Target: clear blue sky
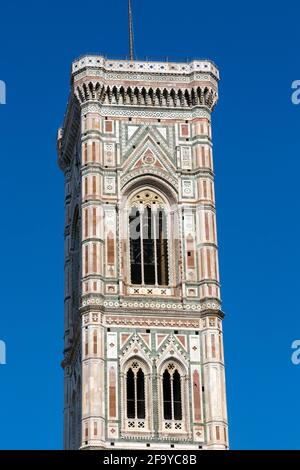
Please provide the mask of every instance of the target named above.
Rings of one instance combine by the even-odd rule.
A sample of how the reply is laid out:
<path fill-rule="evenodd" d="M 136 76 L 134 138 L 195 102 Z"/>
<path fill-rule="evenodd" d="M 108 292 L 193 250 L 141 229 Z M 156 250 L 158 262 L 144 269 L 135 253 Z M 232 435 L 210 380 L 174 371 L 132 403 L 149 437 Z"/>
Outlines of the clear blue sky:
<path fill-rule="evenodd" d="M 224 327 L 231 448 L 236 449 L 270 448 L 275 449 L 300 448 L 299 431 L 300 407 L 299 403 L 300 367 L 291 364 L 291 342 L 300 338 L 299 307 L 298 303 L 300 255 L 299 188 L 300 107 L 291 104 L 291 82 L 300 78 L 300 55 L 299 2 L 221 1 L 133 0 L 136 56 L 160 59 L 212 58 L 221 70 L 220 100 L 213 117 L 215 168 L 223 305 L 226 316 Z M 63 386 L 61 364 L 63 344 L 63 176 L 56 164 L 56 130 L 62 124 L 69 88 L 70 61 L 84 53 L 104 53 L 114 58 L 124 57 L 127 53 L 127 0 L 98 1 L 87 3 L 55 0 L 39 2 L 35 0 L 24 2 L 19 1 L 1 3 L 0 54 L 0 79 L 7 83 L 7 106 L 0 106 L 1 203 L 1 297 L 0 338 L 7 343 L 7 365 L 0 367 L 0 449 L 62 448 L 62 430 Z"/>

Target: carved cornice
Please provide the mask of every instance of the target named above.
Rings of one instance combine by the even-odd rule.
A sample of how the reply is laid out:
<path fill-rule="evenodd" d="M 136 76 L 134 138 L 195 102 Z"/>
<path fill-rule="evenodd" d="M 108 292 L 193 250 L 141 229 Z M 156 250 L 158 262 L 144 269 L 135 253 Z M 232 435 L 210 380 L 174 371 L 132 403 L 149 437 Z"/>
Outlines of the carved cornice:
<path fill-rule="evenodd" d="M 110 60 L 100 56 L 85 56 L 72 63 L 72 83 L 73 91 L 81 104 L 94 101 L 98 102 L 102 105 L 113 105 L 131 107 L 167 109 L 192 109 L 200 106 L 209 110 L 213 110 L 218 98 L 218 87 L 219 73 L 217 67 L 210 60 L 194 61 L 189 63 L 161 62 L 148 62 L 117 60 Z"/>
<path fill-rule="evenodd" d="M 191 318 L 176 318 L 168 317 L 164 318 L 146 317 L 138 317 L 130 315 L 124 316 L 118 315 L 106 315 L 104 319 L 104 324 L 108 326 L 132 327 L 148 328 L 152 327 L 156 328 L 160 327 L 172 329 L 179 328 L 177 329 L 183 328 L 200 329 L 200 323 L 199 319 Z"/>
<path fill-rule="evenodd" d="M 86 55 L 79 58 L 72 63 L 72 76 L 77 80 L 88 71 L 90 73 L 94 72 L 95 75 L 102 76 L 109 78 L 111 77 L 121 79 L 138 79 L 140 78 L 153 80 L 154 78 L 169 81 L 171 77 L 176 77 L 176 81 L 190 80 L 196 77 L 205 75 L 213 77 L 217 82 L 219 79 L 219 71 L 213 61 L 205 59 L 188 62 L 141 61 L 117 60 L 107 59 L 103 56 L 91 55 Z"/>
<path fill-rule="evenodd" d="M 210 119 L 210 110 L 204 107 L 186 108 L 164 108 L 154 107 L 148 108 L 144 107 L 116 105 L 104 106 L 100 104 L 100 102 L 90 100 L 82 104 L 82 113 L 85 114 L 91 112 L 99 113 L 102 117 L 119 117 L 126 118 L 130 117 L 134 118 L 157 119 L 169 119 L 186 120 L 198 118 L 205 118 Z"/>
<path fill-rule="evenodd" d="M 183 303 L 168 301 L 163 302 L 156 299 L 143 301 L 133 300 L 126 301 L 106 300 L 99 296 L 90 295 L 86 295 L 82 297 L 81 311 L 83 313 L 87 307 L 101 307 L 101 310 L 108 312 L 117 309 L 121 312 L 134 311 L 137 309 L 150 310 L 150 311 L 154 310 L 159 311 L 163 314 L 169 312 L 172 314 L 172 312 L 203 312 L 209 310 L 216 311 L 220 311 L 220 301 L 217 299 L 206 300 L 203 302 L 198 300 L 197 302 Z"/>
<path fill-rule="evenodd" d="M 186 109 L 184 108 L 192 109 L 196 107 L 202 107 L 213 110 L 218 98 L 217 89 L 209 83 L 194 83 L 182 88 L 175 88 L 168 85 L 164 87 L 150 86 L 128 86 L 127 82 L 122 85 L 116 84 L 107 85 L 98 81 L 91 80 L 87 76 L 87 80 L 82 83 L 74 84 L 74 93 L 81 104 L 91 101 L 99 102 L 102 105 L 108 105 L 135 106 L 143 108 L 149 108 Z"/>

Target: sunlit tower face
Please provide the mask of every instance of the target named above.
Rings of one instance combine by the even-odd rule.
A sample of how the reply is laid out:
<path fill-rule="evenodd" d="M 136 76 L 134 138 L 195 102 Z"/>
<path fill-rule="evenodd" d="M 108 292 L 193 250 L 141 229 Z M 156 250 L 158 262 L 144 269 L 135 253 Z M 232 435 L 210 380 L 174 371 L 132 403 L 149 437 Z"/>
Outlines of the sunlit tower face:
<path fill-rule="evenodd" d="M 98 56 L 84 56 L 72 64 L 72 87 L 63 129 L 58 132 L 59 164 L 65 175 L 65 355 L 63 364 L 65 375 L 65 447 L 98 449 L 119 448 L 146 448 L 149 443 L 152 449 L 169 449 L 171 445 L 179 449 L 224 449 L 228 447 L 221 304 L 220 295 L 212 146 L 211 115 L 218 98 L 218 70 L 211 61 L 195 61 L 187 63 L 141 62 L 133 60 L 111 60 Z"/>

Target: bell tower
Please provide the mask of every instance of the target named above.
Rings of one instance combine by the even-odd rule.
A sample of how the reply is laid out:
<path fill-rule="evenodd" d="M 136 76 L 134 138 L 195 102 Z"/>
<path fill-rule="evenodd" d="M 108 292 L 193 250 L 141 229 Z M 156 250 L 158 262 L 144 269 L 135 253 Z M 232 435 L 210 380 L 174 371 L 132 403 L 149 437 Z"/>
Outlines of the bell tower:
<path fill-rule="evenodd" d="M 214 63 L 208 60 L 193 61 L 188 63 L 110 60 L 100 56 L 83 56 L 72 64 L 71 91 L 63 126 L 58 133 L 58 160 L 65 177 L 65 342 L 63 367 L 65 376 L 64 435 L 66 449 L 200 449 L 228 449 L 222 323 L 218 260 L 212 143 L 211 114 L 217 101 L 219 73 Z"/>

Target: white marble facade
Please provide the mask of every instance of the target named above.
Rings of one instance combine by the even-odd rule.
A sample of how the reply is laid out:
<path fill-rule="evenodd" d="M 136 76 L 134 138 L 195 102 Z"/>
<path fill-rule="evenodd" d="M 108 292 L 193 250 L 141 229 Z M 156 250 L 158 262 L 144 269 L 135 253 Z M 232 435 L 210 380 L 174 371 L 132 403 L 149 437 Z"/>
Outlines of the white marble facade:
<path fill-rule="evenodd" d="M 217 101 L 219 72 L 211 61 L 184 63 L 113 61 L 96 56 L 86 56 L 73 63 L 71 91 L 63 127 L 58 134 L 58 162 L 65 175 L 65 345 L 63 366 L 65 374 L 64 445 L 66 449 L 150 448 L 155 449 L 227 449 L 228 442 L 221 303 L 220 295 L 212 146 L 211 113 Z M 155 229 L 158 235 L 153 242 L 147 244 L 144 227 L 134 245 L 129 221 L 133 214 L 140 226 Z"/>

